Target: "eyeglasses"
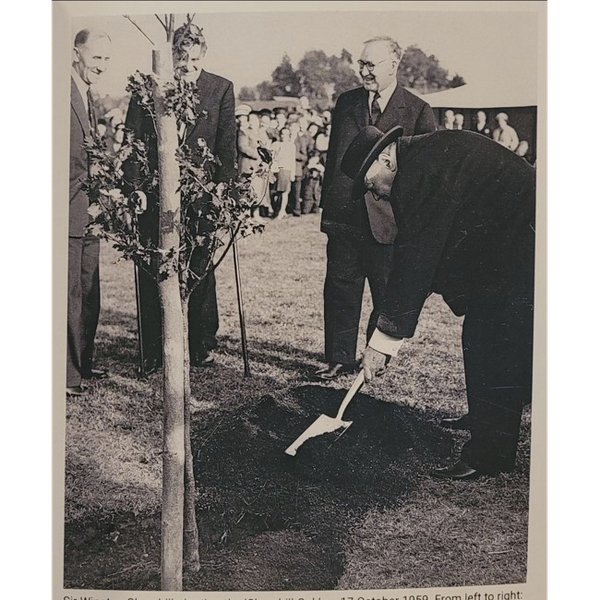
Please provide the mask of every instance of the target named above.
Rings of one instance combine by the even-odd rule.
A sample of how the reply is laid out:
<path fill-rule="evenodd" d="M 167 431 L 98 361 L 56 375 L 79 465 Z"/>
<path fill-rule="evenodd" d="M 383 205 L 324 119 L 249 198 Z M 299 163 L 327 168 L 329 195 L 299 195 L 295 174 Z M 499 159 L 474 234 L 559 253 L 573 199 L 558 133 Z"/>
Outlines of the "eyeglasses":
<path fill-rule="evenodd" d="M 387 58 L 375 63 L 369 62 L 365 62 L 361 60 L 358 60 L 357 63 L 359 68 L 359 72 L 363 72 L 361 71 L 366 67 L 369 73 L 372 73 L 375 67 L 385 61 Z"/>

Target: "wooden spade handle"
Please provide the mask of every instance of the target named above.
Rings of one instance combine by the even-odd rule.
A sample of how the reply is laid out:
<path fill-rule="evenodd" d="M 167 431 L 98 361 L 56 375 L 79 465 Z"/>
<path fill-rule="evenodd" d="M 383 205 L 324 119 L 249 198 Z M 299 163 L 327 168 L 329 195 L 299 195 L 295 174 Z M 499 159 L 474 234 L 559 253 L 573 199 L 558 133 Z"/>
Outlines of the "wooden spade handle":
<path fill-rule="evenodd" d="M 362 387 L 364 383 L 364 371 L 365 370 L 361 369 L 351 387 L 348 391 L 341 404 L 336 417 L 337 420 L 341 420 L 345 411 L 347 407 L 350 402 L 359 391 Z"/>

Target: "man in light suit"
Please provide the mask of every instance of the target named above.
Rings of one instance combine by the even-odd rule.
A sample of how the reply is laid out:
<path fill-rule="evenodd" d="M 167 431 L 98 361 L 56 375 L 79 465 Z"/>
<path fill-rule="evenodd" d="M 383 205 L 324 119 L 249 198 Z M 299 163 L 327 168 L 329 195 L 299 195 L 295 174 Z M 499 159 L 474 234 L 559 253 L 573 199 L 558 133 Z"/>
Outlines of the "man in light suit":
<path fill-rule="evenodd" d="M 266 130 L 262 127 L 258 112 L 250 111 L 248 115 L 248 121 L 247 126 L 240 126 L 238 130 L 237 144 L 238 170 L 240 174 L 251 176 L 251 185 L 259 202 L 251 210 L 251 217 L 260 223 L 262 219 L 260 215 L 261 209 L 267 212 L 271 212 L 270 200 L 262 177 L 257 174 L 262 162 L 259 152 L 259 148 L 269 148 L 270 142 Z"/>
<path fill-rule="evenodd" d="M 535 169 L 512 152 L 475 132 L 445 130 L 419 136 L 403 137 L 401 126 L 384 133 L 373 126 L 359 133 L 347 151 L 341 169 L 356 180 L 354 193 L 361 196 L 367 188 L 394 212 L 398 228 L 392 269 L 373 333 L 362 358 L 366 381 L 371 381 L 414 335 L 426 298 L 433 293 L 439 293 L 456 316 L 464 316 L 462 338 L 465 375 L 469 412 L 461 417 L 444 419 L 442 426 L 470 431 L 472 437 L 462 448 L 460 460 L 453 465 L 434 470 L 435 477 L 460 480 L 513 471 L 515 464 L 523 406 L 531 401 L 532 383 L 535 226 Z"/>
<path fill-rule="evenodd" d="M 199 139 L 203 138 L 209 148 L 220 161 L 212 177 L 216 181 L 231 180 L 235 175 L 236 139 L 235 102 L 233 84 L 226 79 L 201 69 L 207 49 L 207 45 L 201 29 L 192 23 L 188 28 L 182 26 L 174 33 L 173 48 L 175 76 L 196 84 L 199 90 L 197 111 L 200 115 L 194 124 L 185 130 L 185 144 L 192 149 L 196 148 Z M 191 365 L 206 366 L 214 362 L 213 351 L 216 347 L 216 334 L 219 324 L 214 272 L 210 270 L 191 295 L 189 303 L 189 340 Z M 144 362 L 143 371 L 149 373 L 157 369 L 162 362 L 162 342 L 160 308 L 157 285 L 153 274 L 140 269 L 140 306 Z M 124 171 L 134 190 L 147 195 L 147 210 L 139 217 L 140 231 L 142 237 L 158 243 L 158 199 L 155 194 L 147 194 L 143 187 L 140 166 L 134 160 L 124 163 Z M 133 97 L 126 118 L 126 127 L 133 131 L 136 138 L 144 142 L 149 151 L 150 168 L 156 168 L 158 162 L 156 133 L 151 115 Z M 197 251 L 192 256 L 191 265 L 192 271 L 204 262 L 201 252 Z"/>
<path fill-rule="evenodd" d="M 237 140 L 238 170 L 240 174 L 254 174 L 259 168 L 261 163 L 261 159 L 258 148 L 269 148 L 270 142 L 265 130 L 261 126 L 259 118 L 259 113 L 252 111 L 248 115 L 248 123 L 246 127 L 240 127 Z"/>
<path fill-rule="evenodd" d="M 324 289 L 325 353 L 327 366 L 315 372 L 317 379 L 329 380 L 356 368 L 356 349 L 365 278 L 368 282 L 374 306 L 368 326 L 368 336 L 375 328 L 375 319 L 384 291 L 391 265 L 393 244 L 397 230 L 390 206 L 374 202 L 368 193 L 364 198 L 352 198 L 352 180 L 339 169 L 345 151 L 359 131 L 370 124 L 376 124 L 380 130 L 387 131 L 397 125 L 402 125 L 407 135 L 431 132 L 436 129 L 435 117 L 430 106 L 400 86 L 397 80 L 397 73 L 402 53 L 397 43 L 389 37 L 377 37 L 366 41 L 358 65 L 364 86 L 344 93 L 338 99 L 332 119 L 332 127 L 322 191 L 322 215 L 321 230 L 328 235 L 327 256 L 327 271 Z"/>
<path fill-rule="evenodd" d="M 99 256 L 99 240 L 87 234 L 89 200 L 82 187 L 89 170 L 88 156 L 83 146 L 85 140 L 96 128 L 96 120 L 90 86 L 98 82 L 108 66 L 111 55 L 111 41 L 106 33 L 86 29 L 77 33 L 74 44 L 71 78 L 69 220 L 67 354 L 67 370 L 66 391 L 68 396 L 80 396 L 84 394 L 83 379 L 101 379 L 107 376 L 105 371 L 93 368 L 94 343 L 100 307 Z"/>

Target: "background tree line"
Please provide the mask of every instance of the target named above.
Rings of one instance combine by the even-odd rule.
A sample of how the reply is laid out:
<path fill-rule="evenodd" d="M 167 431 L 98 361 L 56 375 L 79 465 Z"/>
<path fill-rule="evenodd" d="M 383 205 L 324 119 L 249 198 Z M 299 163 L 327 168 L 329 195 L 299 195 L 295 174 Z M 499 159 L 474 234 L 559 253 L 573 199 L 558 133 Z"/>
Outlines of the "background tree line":
<path fill-rule="evenodd" d="M 241 88 L 238 96 L 240 101 L 270 100 L 278 96 L 298 97 L 305 95 L 316 105 L 331 106 L 342 92 L 362 85 L 353 65 L 352 55 L 344 48 L 339 56 L 326 54 L 323 50 L 308 50 L 299 62 L 297 68 L 293 67 L 290 57 L 285 53 L 281 62 L 272 72 L 270 81 L 263 81 L 254 87 L 246 86 Z M 405 50 L 399 66 L 398 79 L 401 85 L 423 93 L 433 92 L 460 86 L 465 84 L 463 77 L 457 74 L 450 76 L 448 70 L 442 67 L 434 54 L 428 55 L 415 45 L 411 45 Z"/>

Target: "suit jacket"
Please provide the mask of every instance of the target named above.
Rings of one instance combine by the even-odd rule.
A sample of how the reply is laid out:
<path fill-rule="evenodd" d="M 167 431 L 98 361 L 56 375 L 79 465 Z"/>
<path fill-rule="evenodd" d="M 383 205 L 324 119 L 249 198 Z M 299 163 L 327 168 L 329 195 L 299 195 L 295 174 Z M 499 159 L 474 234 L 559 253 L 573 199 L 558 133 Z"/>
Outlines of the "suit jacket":
<path fill-rule="evenodd" d="M 223 181 L 235 177 L 236 142 L 235 103 L 233 84 L 226 79 L 217 75 L 202 71 L 197 81 L 199 92 L 199 103 L 197 110 L 201 113 L 195 124 L 187 128 L 186 135 L 186 145 L 195 149 L 198 138 L 204 138 L 210 150 L 219 158 L 221 165 L 217 167 L 214 177 L 216 181 Z M 128 129 L 132 130 L 137 139 L 143 140 L 147 147 L 151 167 L 156 167 L 158 163 L 156 134 L 151 115 L 132 97 L 128 111 L 125 124 Z M 127 178 L 136 185 L 141 179 L 138 165 L 131 161 L 125 166 Z"/>
<path fill-rule="evenodd" d="M 393 264 L 377 327 L 384 332 L 399 338 L 412 337 L 421 311 L 428 294 L 439 292 L 456 315 L 463 315 L 471 298 L 503 299 L 500 304 L 532 303 L 535 232 L 535 170 L 514 153 L 485 137 L 472 132 L 447 130 L 400 140 L 398 144 L 398 173 L 395 179 L 390 200 L 399 229 L 395 244 Z"/>
<path fill-rule="evenodd" d="M 196 82 L 200 91 L 198 111 L 200 115 L 195 124 L 186 129 L 186 144 L 192 148 L 196 148 L 198 139 L 203 137 L 209 148 L 222 163 L 217 166 L 213 177 L 214 181 L 224 181 L 235 177 L 236 141 L 235 104 L 233 83 L 217 75 L 203 71 Z M 159 209 L 157 196 L 144 188 L 140 165 L 134 160 L 130 159 L 123 164 L 124 174 L 132 189 L 144 191 L 147 195 L 147 210 L 138 218 L 141 235 L 157 244 L 158 241 L 158 223 Z M 126 118 L 125 126 L 132 131 L 137 139 L 143 141 L 147 149 L 149 163 L 151 170 L 158 169 L 158 153 L 156 133 L 153 119 L 146 109 L 140 105 L 136 98 L 132 96 Z"/>
<path fill-rule="evenodd" d="M 85 229 L 89 221 L 88 209 L 89 201 L 87 194 L 82 190 L 83 180 L 88 176 L 89 166 L 89 161 L 87 153 L 83 147 L 85 137 L 89 136 L 91 131 L 88 113 L 85 107 L 84 101 L 73 79 L 71 79 L 70 141 L 69 186 L 69 237 L 84 237 Z"/>
<path fill-rule="evenodd" d="M 321 228 L 323 232 L 332 233 L 344 231 L 363 234 L 370 231 L 377 238 L 377 226 L 385 225 L 385 221 L 378 223 L 371 223 L 366 213 L 364 200 L 352 198 L 353 181 L 340 171 L 340 165 L 346 150 L 357 134 L 369 124 L 368 91 L 361 87 L 341 94 L 337 101 L 332 118 L 332 126 L 322 192 L 322 205 L 323 209 Z M 403 88 L 398 84 L 396 88 L 377 123 L 377 127 L 385 133 L 398 124 L 404 126 L 404 136 L 431 132 L 436 130 L 436 121 L 431 106 Z M 387 215 L 392 218 L 391 211 Z"/>
<path fill-rule="evenodd" d="M 237 136 L 238 166 L 239 173 L 253 173 L 259 167 L 261 160 L 258 151 L 259 147 L 269 148 L 270 142 L 265 129 L 254 130 L 246 127 L 246 129 L 238 129 Z"/>
<path fill-rule="evenodd" d="M 258 153 L 258 137 L 256 132 L 247 128 L 238 130 L 237 139 L 238 165 L 238 171 L 243 174 L 252 173 L 258 166 L 260 162 L 260 156 Z"/>

